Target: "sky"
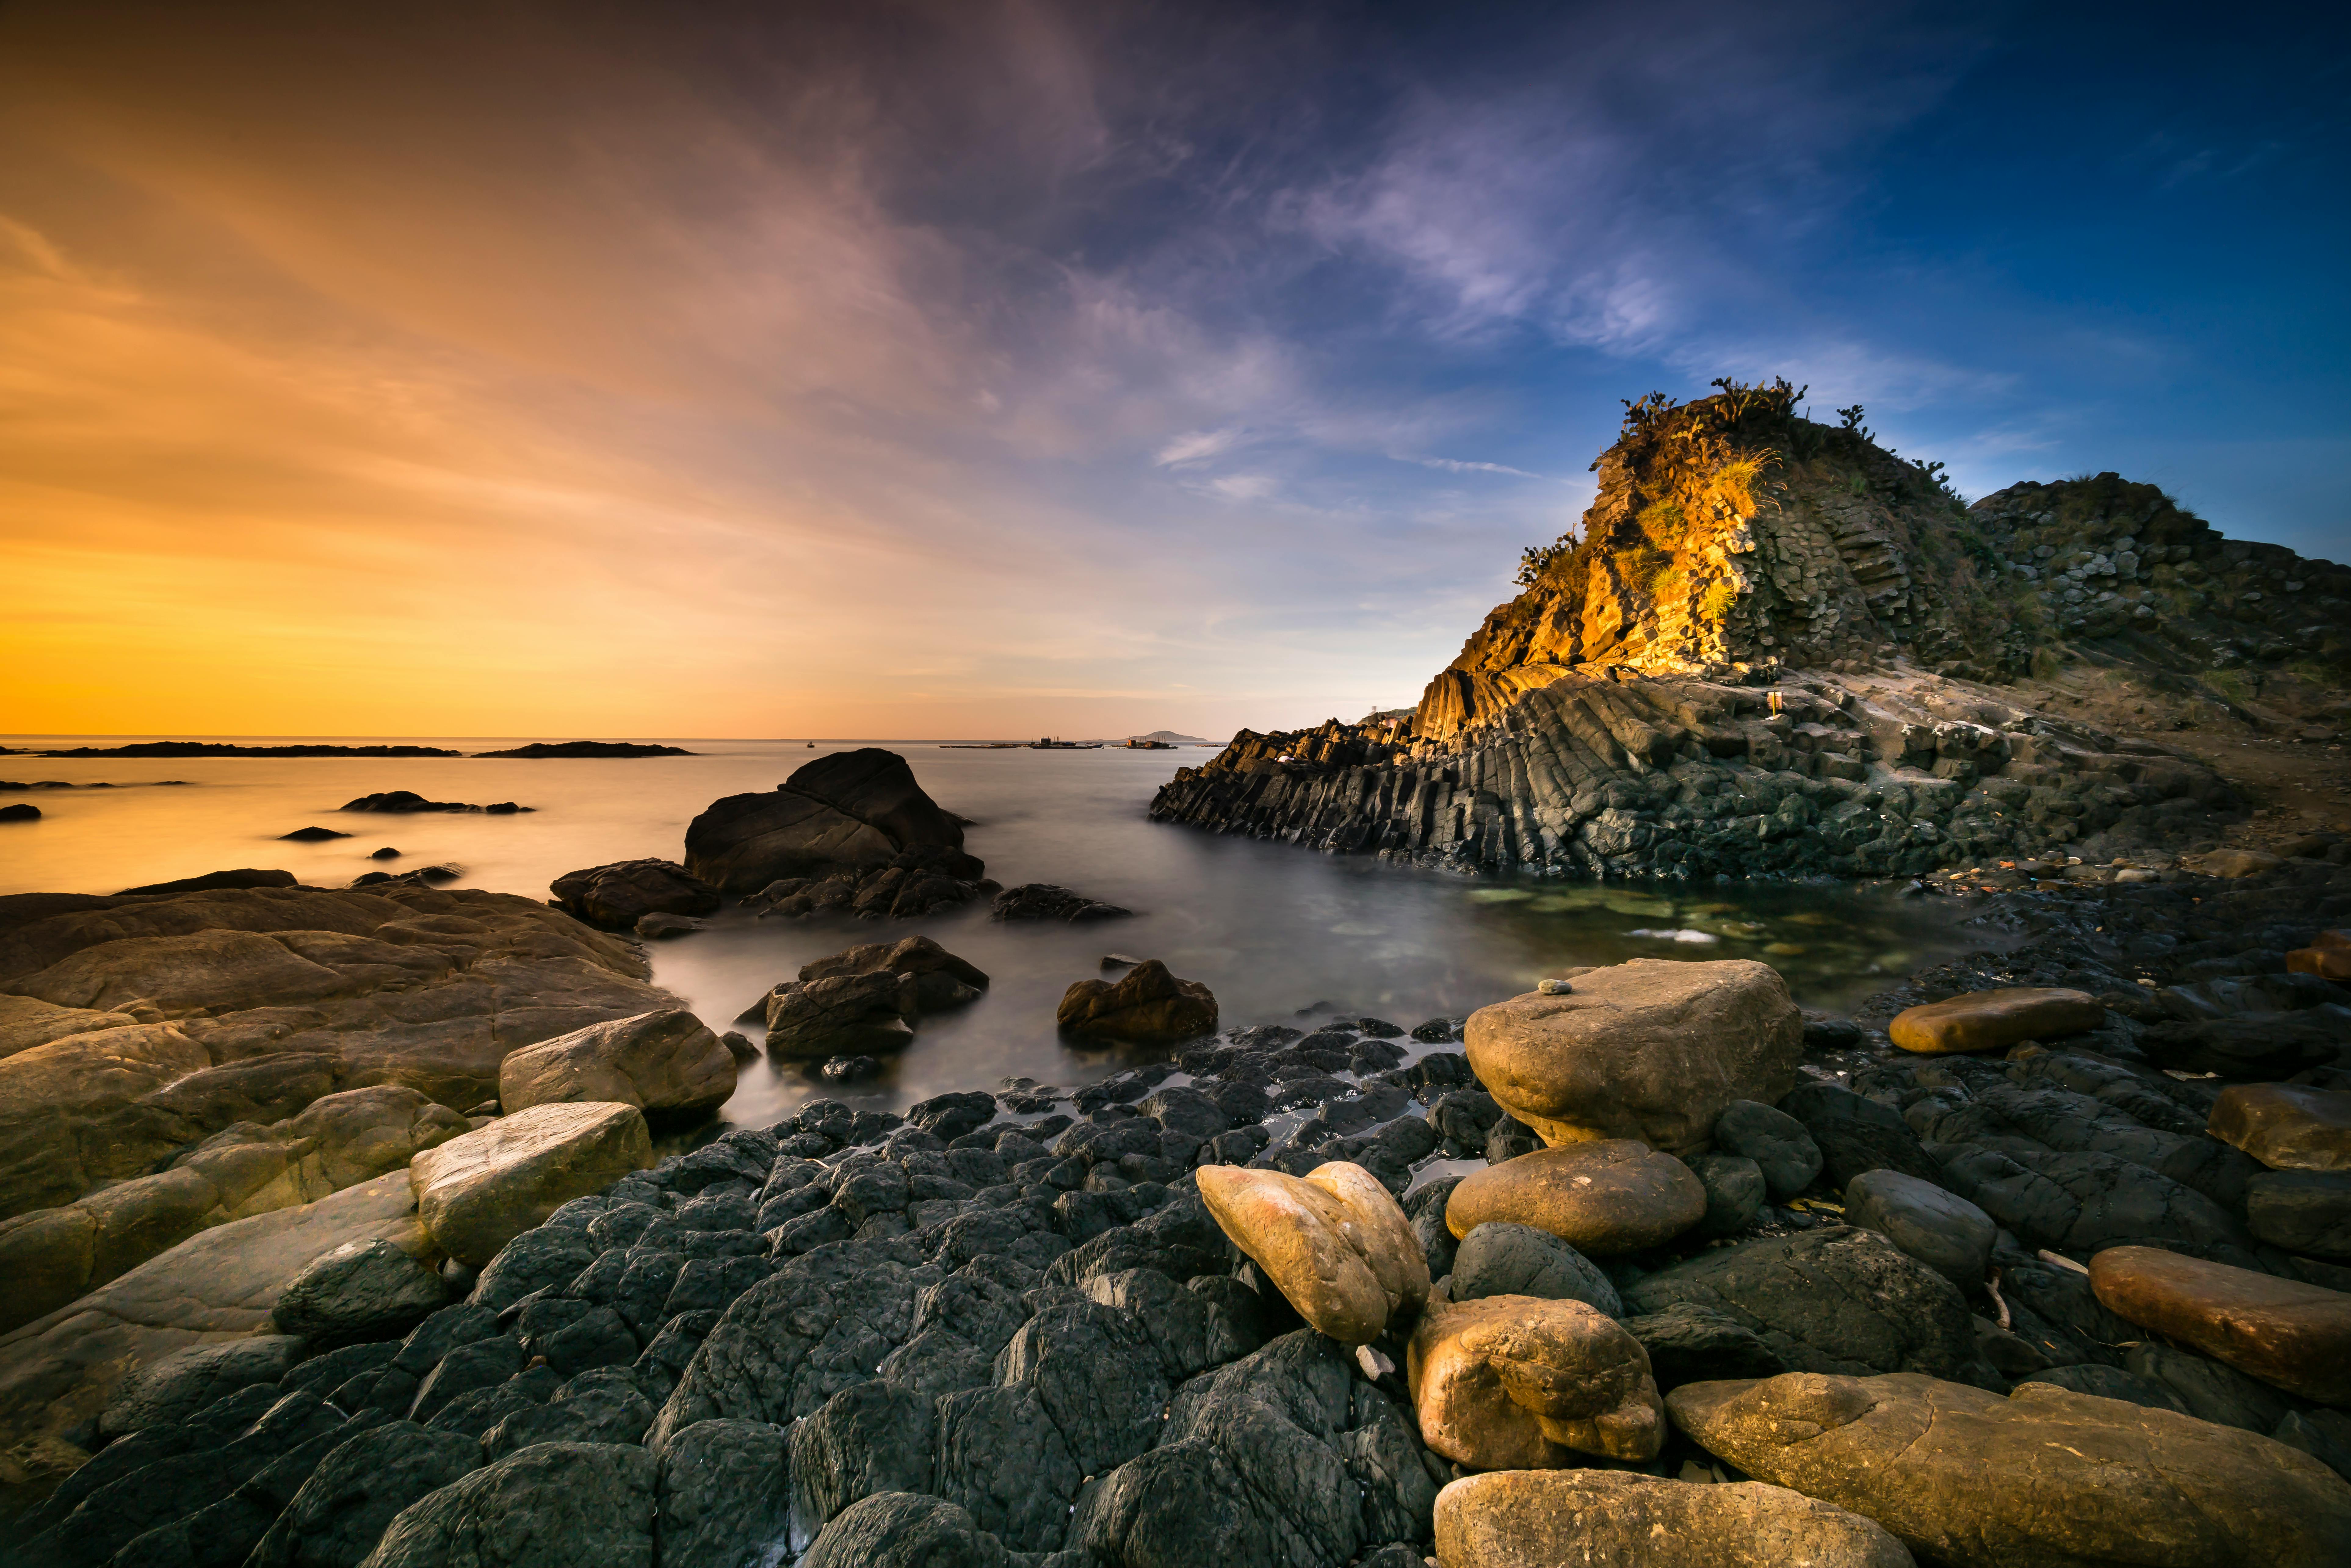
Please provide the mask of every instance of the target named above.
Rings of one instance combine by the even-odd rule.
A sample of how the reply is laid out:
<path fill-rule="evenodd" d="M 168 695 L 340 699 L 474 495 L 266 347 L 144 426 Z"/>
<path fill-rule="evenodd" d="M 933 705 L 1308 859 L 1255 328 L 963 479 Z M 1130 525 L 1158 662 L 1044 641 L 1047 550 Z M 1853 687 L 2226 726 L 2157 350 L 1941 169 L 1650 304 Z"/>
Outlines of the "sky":
<path fill-rule="evenodd" d="M 2230 534 L 2351 559 L 2351 24 L 2321 9 L 1852 3 L 1485 5 L 956 3 L 168 5 L 20 0 L 0 6 L 0 733 L 993 737 L 1284 727 L 1408 704 L 1510 587 L 1519 551 L 1573 525 L 1627 398 L 1784 373 L 1821 416 L 1851 402 L 1906 456 L 1946 461 L 1963 493 L 2108 469 L 2159 484 Z"/>

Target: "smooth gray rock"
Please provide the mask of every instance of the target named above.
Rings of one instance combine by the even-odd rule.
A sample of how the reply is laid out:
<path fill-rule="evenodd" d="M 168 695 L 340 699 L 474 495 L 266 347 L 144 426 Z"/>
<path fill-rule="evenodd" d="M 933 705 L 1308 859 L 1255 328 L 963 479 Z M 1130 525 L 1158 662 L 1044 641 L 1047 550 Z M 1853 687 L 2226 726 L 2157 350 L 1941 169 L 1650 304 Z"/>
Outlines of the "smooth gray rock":
<path fill-rule="evenodd" d="M 1823 1166 L 1822 1153 L 1804 1124 L 1784 1112 L 1754 1101 L 1735 1101 L 1725 1107 L 1716 1122 L 1712 1139 L 1717 1151 L 1754 1160 L 1761 1171 L 1771 1199 L 1782 1202 L 1805 1189 L 1820 1173 Z"/>
<path fill-rule="evenodd" d="M 1010 1559 L 996 1537 L 979 1529 L 966 1510 L 936 1498 L 898 1491 L 865 1498 L 834 1519 L 811 1545 L 798 1568 L 1008 1568 Z"/>
<path fill-rule="evenodd" d="M 1636 1314 L 1656 1313 L 1684 1302 L 1718 1311 L 1754 1333 L 1794 1370 L 1854 1375 L 1904 1371 L 1961 1380 L 1979 1364 L 1966 1301 L 1947 1279 L 1903 1253 L 1880 1234 L 1851 1227 L 1834 1227 L 1785 1237 L 1762 1238 L 1706 1253 L 1647 1276 L 1625 1291 L 1627 1309 Z"/>
<path fill-rule="evenodd" d="M 2257 1238 L 2292 1252 L 2334 1260 L 2351 1260 L 2351 1172 L 2268 1170 L 2251 1177 L 2245 1188 L 2248 1225 Z"/>
<path fill-rule="evenodd" d="M 1847 1184 L 1844 1194 L 1847 1223 L 1883 1234 L 1905 1252 L 1937 1270 L 1964 1292 L 1980 1292 L 1986 1276 L 1999 1228 L 1981 1208 L 1941 1186 L 1891 1170 L 1876 1170 L 1862 1174 Z"/>
<path fill-rule="evenodd" d="M 1520 1295 L 1549 1300 L 1572 1300 L 1586 1303 L 1613 1318 L 1624 1315 L 1624 1304 L 1615 1287 L 1599 1268 L 1567 1242 L 1533 1227 L 1508 1222 L 1491 1222 L 1476 1227 L 1460 1241 L 1453 1261 L 1450 1300 L 1462 1301 L 1499 1295 Z"/>
<path fill-rule="evenodd" d="M 1744 1156 L 1719 1152 L 1694 1155 L 1687 1163 L 1707 1191 L 1707 1210 L 1698 1228 L 1701 1235 L 1719 1238 L 1735 1235 L 1752 1227 L 1764 1206 L 1768 1186 L 1758 1163 Z"/>
<path fill-rule="evenodd" d="M 288 1284 L 271 1312 L 275 1325 L 285 1333 L 301 1336 L 318 1349 L 401 1335 L 447 1301 L 447 1289 L 439 1273 L 384 1239 L 345 1244 L 310 1264 Z"/>
<path fill-rule="evenodd" d="M 633 1446 L 558 1442 L 525 1448 L 422 1498 L 396 1516 L 362 1568 L 575 1568 L 589 1563 L 600 1568 L 653 1568 L 657 1465 L 651 1453 Z"/>
<path fill-rule="evenodd" d="M 2086 1364 L 2039 1371 L 2019 1382 L 2049 1384 L 2074 1392 L 2128 1402 L 2141 1406 L 2189 1413 L 2184 1404 L 2169 1389 L 2125 1370 L 2097 1364 Z"/>
<path fill-rule="evenodd" d="M 710 1419 L 675 1433 L 660 1458 L 655 1545 L 660 1568 L 758 1568 L 779 1558 L 787 1545 L 789 1505 L 787 1438 L 783 1428 L 765 1423 Z"/>
<path fill-rule="evenodd" d="M 452 1483 L 481 1464 L 480 1448 L 469 1436 L 429 1431 L 412 1422 L 393 1421 L 360 1434 L 328 1453 L 252 1552 L 251 1568 L 355 1568 L 369 1556 L 391 1521 L 413 1502 Z"/>

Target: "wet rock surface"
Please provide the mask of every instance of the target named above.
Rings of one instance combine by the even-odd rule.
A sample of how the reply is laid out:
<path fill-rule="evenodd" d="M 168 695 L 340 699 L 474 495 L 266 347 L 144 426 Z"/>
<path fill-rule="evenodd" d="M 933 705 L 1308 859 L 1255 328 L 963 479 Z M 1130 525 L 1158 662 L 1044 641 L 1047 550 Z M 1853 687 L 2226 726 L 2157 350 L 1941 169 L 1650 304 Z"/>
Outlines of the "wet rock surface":
<path fill-rule="evenodd" d="M 2131 1561 L 2099 1535 L 2106 1501 L 2030 1508 L 2075 1462 L 2043 1450 L 2051 1433 L 2126 1478 L 2180 1474 L 2216 1500 L 2203 1511 L 2124 1487 L 2179 1562 L 2327 1560 L 2295 1556 L 2351 1493 L 2351 1428 L 2330 1385 L 2265 1381 L 2241 1349 L 2169 1328 L 2158 1339 L 2104 1300 L 2125 1245 L 2248 1272 L 2272 1305 L 2334 1289 L 2326 1172 L 2277 1171 L 2204 1131 L 2225 1091 L 2179 1061 L 2270 1062 L 2289 1043 L 2301 1082 L 2331 1093 L 2345 1085 L 2333 985 L 2235 956 L 2303 946 L 2341 923 L 2330 863 L 2289 864 L 2234 881 L 2053 888 L 1997 907 L 2005 950 L 1950 964 L 1857 1008 L 1852 1028 L 1809 1031 L 1788 1092 L 1726 1101 L 1686 1161 L 1646 1145 L 1540 1147 L 1440 1028 L 1360 1019 L 1233 1028 L 1072 1092 L 1029 1086 L 941 1095 L 900 1116 L 823 1102 L 649 1165 L 605 1173 L 515 1232 L 475 1269 L 432 1267 L 404 1171 L 311 1205 L 346 1205 L 251 1306 L 173 1327 L 167 1312 L 96 1303 L 0 1340 L 0 1360 L 37 1345 L 57 1387 L 110 1388 L 111 1403 L 42 1393 L 4 1365 L 12 1462 L 54 1478 L 24 1521 L 43 1562 L 517 1560 L 590 1542 L 622 1562 L 992 1562 L 1053 1567 L 1261 1562 L 1402 1568 L 1447 1548 L 1438 1490 L 1481 1488 L 1477 1551 L 1548 1552 L 1568 1519 L 1594 1552 L 1634 1521 L 1664 1526 L 1690 1563 L 1769 1538 L 1833 1561 Z M 1408 1252 L 1430 1303 L 1382 1291 L 1383 1321 L 1333 1338 L 1302 1322 L 1270 1249 L 1237 1246 L 1203 1193 L 1344 1163 L 1400 1270 Z M 1906 1008 L 1987 986 L 2059 985 L 2099 998 L 2104 1021 L 2006 1054 L 1900 1052 L 1883 1026 Z M 1605 1221 L 1589 1250 L 1563 1229 L 1475 1213 L 1482 1192 L 1545 1191 L 1551 1163 L 1633 1164 L 1679 1199 L 1673 1225 Z M 1804 1417 L 1818 1435 L 1736 1413 L 1711 1390 L 1861 1385 Z M 204 1335 L 266 1335 L 273 1302 L 306 1326 L 303 1337 L 219 1337 L 237 1351 L 210 1371 L 165 1361 Z M 78 1030 L 110 1010 L 0 1014 L 0 1026 Z M 1871 1445 L 1912 1443 L 1900 1422 L 1941 1410 L 1914 1457 L 1888 1467 Z M 75 1366 L 148 1364 L 144 1380 L 72 1383 Z M 1509 1448 L 1508 1464 L 1607 1461 L 1462 1478 Z M 1595 1200 L 1589 1186 L 1553 1195 L 1559 1215 Z"/>

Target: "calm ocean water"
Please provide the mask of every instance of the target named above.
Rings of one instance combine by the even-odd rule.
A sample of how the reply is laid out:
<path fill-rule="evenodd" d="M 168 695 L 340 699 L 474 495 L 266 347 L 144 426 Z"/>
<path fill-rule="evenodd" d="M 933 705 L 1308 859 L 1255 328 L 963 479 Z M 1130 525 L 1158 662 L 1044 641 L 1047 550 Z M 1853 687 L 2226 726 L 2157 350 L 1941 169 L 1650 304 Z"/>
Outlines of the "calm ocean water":
<path fill-rule="evenodd" d="M 719 1030 L 774 982 L 850 944 L 923 931 L 991 974 L 989 993 L 963 1013 L 929 1019 L 888 1076 L 848 1094 L 785 1069 L 749 1064 L 727 1119 L 764 1124 L 815 1093 L 894 1109 L 949 1089 L 988 1087 L 1015 1075 L 1068 1086 L 1109 1075 L 1133 1060 L 1062 1042 L 1051 1020 L 1060 995 L 1111 952 L 1164 958 L 1177 974 L 1212 986 L 1228 1025 L 1287 1020 L 1321 1002 L 1410 1025 L 1516 994 L 1559 967 L 1635 957 L 1760 957 L 1778 967 L 1805 1005 L 1841 1008 L 1909 969 L 1980 944 L 1955 929 L 1947 904 L 1865 888 L 1708 886 L 1676 891 L 1462 879 L 1147 822 L 1146 803 L 1175 768 L 1212 756 L 1206 748 L 1162 752 L 942 749 L 937 742 L 673 740 L 696 757 L 601 760 L 221 758 L 165 760 L 0 757 L 0 779 L 124 785 L 0 796 L 39 805 L 43 821 L 0 824 L 0 892 L 101 892 L 232 867 L 284 868 L 312 885 L 342 886 L 364 871 L 455 863 L 464 884 L 544 898 L 553 877 L 579 867 L 649 855 L 680 859 L 686 822 L 718 796 L 769 789 L 822 751 L 875 743 L 900 751 L 940 804 L 977 821 L 967 842 L 1001 883 L 1055 882 L 1138 912 L 1135 918 L 1078 927 L 990 923 L 984 904 L 933 919 L 884 925 L 852 920 L 758 921 L 729 912 L 713 929 L 652 947 L 655 977 Z M 392 789 L 478 804 L 511 800 L 538 810 L 523 816 L 341 814 L 344 800 Z M 178 737 L 158 738 L 421 744 L 475 752 L 545 737 Z M 144 737 L 8 737 L 10 748 L 120 744 Z M 278 842 L 279 835 L 313 823 L 357 835 L 320 844 Z M 398 862 L 368 861 L 383 845 L 402 850 Z"/>

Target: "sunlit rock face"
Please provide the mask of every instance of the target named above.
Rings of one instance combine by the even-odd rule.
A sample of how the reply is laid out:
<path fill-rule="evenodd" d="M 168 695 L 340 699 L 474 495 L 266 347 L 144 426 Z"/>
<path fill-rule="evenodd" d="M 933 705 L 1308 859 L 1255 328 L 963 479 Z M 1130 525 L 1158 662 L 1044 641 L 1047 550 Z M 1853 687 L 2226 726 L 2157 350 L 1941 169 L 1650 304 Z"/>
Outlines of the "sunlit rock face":
<path fill-rule="evenodd" d="M 2210 769 L 2169 749 L 2027 708 L 2001 689 L 2070 635 L 2114 634 L 2113 655 L 2178 668 L 2252 635 L 2188 625 L 2191 602 L 2083 614 L 2020 559 L 2075 560 L 2049 539 L 2070 529 L 2107 545 L 2066 570 L 2141 569 L 2126 511 L 2180 544 L 2148 545 L 2163 556 L 2241 551 L 2165 501 L 2158 509 L 2113 476 L 2002 493 L 1969 512 L 1928 468 L 1894 455 L 1856 428 L 1834 428 L 1796 417 L 1785 385 L 1732 391 L 1688 406 L 1634 405 L 1622 439 L 1595 465 L 1601 486 L 1577 539 L 1531 556 L 1525 592 L 1492 612 L 1407 717 L 1263 735 L 1244 731 L 1204 768 L 1182 769 L 1153 802 L 1154 818 L 1458 869 L 1650 877 L 1915 874 L 1942 865 L 2048 854 L 2099 858 L 2201 838 L 2238 802 Z M 2338 568 L 2299 562 L 2295 580 L 2335 591 Z"/>

